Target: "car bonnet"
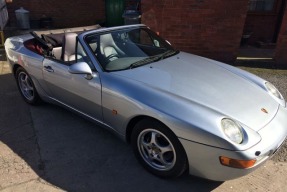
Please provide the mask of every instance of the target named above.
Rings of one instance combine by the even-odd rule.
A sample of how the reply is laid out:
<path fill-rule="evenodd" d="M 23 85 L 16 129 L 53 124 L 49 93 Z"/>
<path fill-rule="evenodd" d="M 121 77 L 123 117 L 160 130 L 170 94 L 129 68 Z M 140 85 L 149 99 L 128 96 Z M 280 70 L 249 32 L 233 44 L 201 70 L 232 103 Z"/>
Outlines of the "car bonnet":
<path fill-rule="evenodd" d="M 157 88 L 154 90 L 162 90 L 178 96 L 177 98 L 184 98 L 200 104 L 223 114 L 238 121 L 243 124 L 256 131 L 259 130 L 272 120 L 278 109 L 279 104 L 263 89 L 251 81 L 233 73 L 217 65 L 210 60 L 205 59 L 201 57 L 186 53 L 182 52 L 174 56 L 151 64 L 128 70 L 116 72 L 117 74 L 136 81 L 143 83 L 147 86 Z"/>

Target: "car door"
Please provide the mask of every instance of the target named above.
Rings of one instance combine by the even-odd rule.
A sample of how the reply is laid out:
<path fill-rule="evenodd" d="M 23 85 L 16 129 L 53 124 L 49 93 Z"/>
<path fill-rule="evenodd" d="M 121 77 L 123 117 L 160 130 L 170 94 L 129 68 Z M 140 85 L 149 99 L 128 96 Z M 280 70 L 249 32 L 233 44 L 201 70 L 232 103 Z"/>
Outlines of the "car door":
<path fill-rule="evenodd" d="M 101 83 L 99 75 L 95 70 L 91 62 L 79 41 L 78 40 L 76 48 L 76 58 L 75 62 L 66 62 L 50 58 L 45 58 L 43 62 L 43 77 L 52 95 L 52 99 L 87 116 L 91 117 L 99 121 L 103 120 L 102 114 L 101 99 Z M 87 62 L 93 72 L 93 77 L 89 78 L 84 74 L 73 74 L 69 72 L 69 67 L 77 62 L 83 62 Z"/>

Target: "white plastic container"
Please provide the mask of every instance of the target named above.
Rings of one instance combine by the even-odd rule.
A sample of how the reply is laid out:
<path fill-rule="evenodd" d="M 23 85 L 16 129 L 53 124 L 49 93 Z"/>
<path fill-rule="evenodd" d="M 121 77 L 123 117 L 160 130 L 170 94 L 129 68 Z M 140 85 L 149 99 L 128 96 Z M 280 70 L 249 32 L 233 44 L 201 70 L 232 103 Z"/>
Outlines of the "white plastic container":
<path fill-rule="evenodd" d="M 30 29 L 29 13 L 29 11 L 25 10 L 22 6 L 21 8 L 15 11 L 18 27 L 21 29 Z"/>

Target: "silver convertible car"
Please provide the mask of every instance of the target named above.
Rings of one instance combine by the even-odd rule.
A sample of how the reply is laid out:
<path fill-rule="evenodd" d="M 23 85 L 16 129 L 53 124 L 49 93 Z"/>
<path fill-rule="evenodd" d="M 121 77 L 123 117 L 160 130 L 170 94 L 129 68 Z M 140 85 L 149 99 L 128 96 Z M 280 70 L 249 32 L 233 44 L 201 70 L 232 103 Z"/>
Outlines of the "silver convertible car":
<path fill-rule="evenodd" d="M 96 26 L 46 31 L 36 31 L 26 35 L 8 38 L 5 43 L 7 57 L 14 75 L 20 92 L 26 102 L 30 104 L 37 104 L 41 101 L 51 102 L 65 107 L 109 129 L 132 146 L 135 155 L 141 164 L 150 172 L 161 177 L 175 177 L 187 172 L 192 175 L 212 180 L 222 181 L 236 178 L 252 172 L 270 158 L 280 147 L 287 135 L 287 109 L 285 100 L 277 89 L 269 82 L 249 73 L 228 65 L 195 55 L 175 50 L 168 41 L 163 39 L 144 25 L 134 25 L 109 28 L 103 28 Z"/>

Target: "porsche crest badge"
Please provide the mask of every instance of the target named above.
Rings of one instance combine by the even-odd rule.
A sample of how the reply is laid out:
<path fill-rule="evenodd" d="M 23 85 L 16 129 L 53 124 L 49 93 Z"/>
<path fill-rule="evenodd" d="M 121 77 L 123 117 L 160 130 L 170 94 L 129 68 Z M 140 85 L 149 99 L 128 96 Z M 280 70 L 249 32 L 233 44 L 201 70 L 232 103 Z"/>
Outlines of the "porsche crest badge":
<path fill-rule="evenodd" d="M 262 108 L 261 111 L 267 114 L 268 114 L 268 111 L 264 108 Z"/>

